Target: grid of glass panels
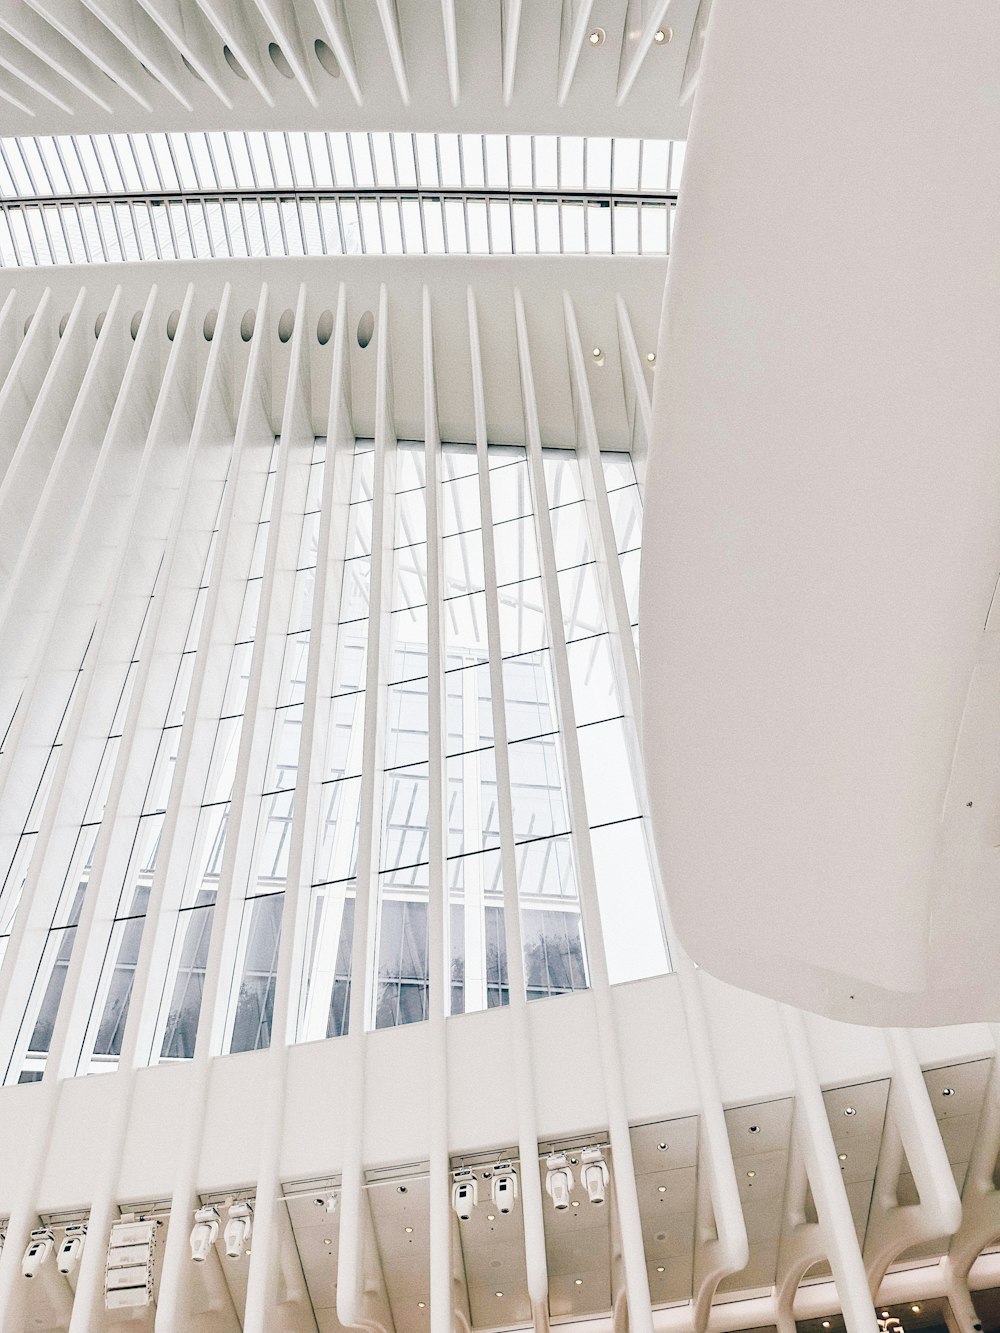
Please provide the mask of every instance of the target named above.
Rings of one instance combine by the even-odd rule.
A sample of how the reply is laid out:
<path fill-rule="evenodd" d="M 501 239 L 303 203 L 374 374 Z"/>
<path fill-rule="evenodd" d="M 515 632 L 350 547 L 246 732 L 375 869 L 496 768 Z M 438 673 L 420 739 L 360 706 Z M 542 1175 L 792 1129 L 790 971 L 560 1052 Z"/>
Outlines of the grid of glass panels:
<path fill-rule="evenodd" d="M 151 259 L 369 253 L 666 253 L 683 162 L 684 144 L 660 140 L 411 133 L 211 132 L 0 138 L 0 264 L 10 266 Z"/>
<path fill-rule="evenodd" d="M 581 839 L 592 847 L 603 944 L 612 983 L 658 973 L 668 967 L 633 765 L 636 760 L 596 558 L 600 527 L 586 498 L 576 452 L 543 449 L 544 494 L 533 494 L 527 452 L 518 446 L 441 445 L 438 488 L 439 540 L 429 549 L 424 444 L 391 445 L 384 477 L 372 440 L 359 440 L 341 456 L 350 474 L 342 525 L 329 554 L 338 571 L 339 609 L 323 632 L 332 636 L 328 677 L 317 682 L 323 735 L 319 771 L 306 773 L 320 815 L 302 864 L 297 1040 L 334 1038 L 347 1031 L 353 968 L 355 903 L 363 891 L 372 905 L 367 1022 L 376 1029 L 423 1020 L 429 1005 L 430 690 L 441 687 L 447 955 L 450 1015 L 509 1004 L 508 948 L 520 941 L 528 999 L 557 996 L 588 986 L 590 941 L 584 935 L 579 868 Z M 260 462 L 260 480 L 239 570 L 212 537 L 177 674 L 148 773 L 127 864 L 106 910 L 107 928 L 77 942 L 77 925 L 91 885 L 89 873 L 109 783 L 122 763 L 121 727 L 143 642 L 140 638 L 70 860 L 15 1051 L 8 1053 L 8 1081 L 41 1078 L 73 948 L 98 949 L 96 994 L 80 997 L 90 1014 L 77 1064 L 81 1073 L 116 1067 L 135 997 L 138 961 L 154 874 L 177 886 L 162 909 L 168 916 L 158 994 L 141 996 L 154 1021 L 151 1060 L 186 1060 L 194 1055 L 220 890 L 235 912 L 236 943 L 222 979 L 225 1051 L 253 1050 L 270 1043 L 296 802 L 327 450 L 321 438 L 303 458 L 302 503 L 272 514 L 282 445 Z M 246 707 L 253 663 L 266 627 L 257 623 L 276 523 L 289 525 L 298 550 L 290 593 L 269 615 L 285 639 L 271 697 Z M 634 612 L 642 507 L 630 458 L 604 453 L 601 472 L 609 501 L 627 603 Z M 221 883 L 241 740 L 248 725 L 267 735 L 264 770 L 242 825 L 252 848 L 240 883 Z M 189 707 L 192 682 L 205 614 L 216 579 L 238 589 L 227 646 L 215 646 L 220 702 L 208 716 Z M 162 832 L 187 727 L 209 725 L 192 813 L 192 834 L 162 850 Z M 586 827 L 573 827 L 566 781 L 564 731 L 551 654 L 565 648 L 587 816 Z M 4 921 L 9 932 L 46 804 L 47 774 L 4 879 Z M 439 571 L 442 681 L 429 680 L 428 562 Z M 374 708 L 380 717 L 376 809 L 363 810 L 362 746 Z M 551 624 L 543 596 L 541 544 L 551 534 L 563 623 Z M 393 519 L 383 538 L 387 590 L 372 595 L 372 547 L 376 504 Z M 505 918 L 502 841 L 512 835 L 517 930 Z M 359 834 L 366 819 L 376 848 L 370 884 L 358 885 Z M 368 653 L 376 628 L 380 644 L 377 700 L 366 693 Z M 497 764 L 496 727 L 503 717 L 505 764 Z M 488 607 L 495 607 L 498 636 L 489 633 Z M 489 497 L 489 542 L 482 504 Z"/>

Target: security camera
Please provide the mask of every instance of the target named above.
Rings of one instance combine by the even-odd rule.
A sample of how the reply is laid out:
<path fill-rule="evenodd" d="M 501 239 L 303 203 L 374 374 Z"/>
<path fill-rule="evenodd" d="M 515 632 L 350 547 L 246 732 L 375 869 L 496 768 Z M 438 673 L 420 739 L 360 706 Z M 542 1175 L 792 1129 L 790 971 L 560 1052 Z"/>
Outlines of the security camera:
<path fill-rule="evenodd" d="M 461 1221 L 469 1221 L 478 1202 L 478 1184 L 473 1172 L 460 1172 L 455 1174 L 452 1192 L 452 1204 L 455 1212 Z"/>
<path fill-rule="evenodd" d="M 70 1274 L 77 1266 L 81 1258 L 86 1232 L 86 1226 L 81 1224 L 67 1226 L 64 1238 L 57 1252 L 57 1267 L 59 1272 L 65 1276 Z"/>
<path fill-rule="evenodd" d="M 41 1228 L 32 1231 L 29 1243 L 26 1249 L 22 1264 L 22 1273 L 25 1278 L 34 1278 L 54 1248 L 54 1238 L 52 1232 L 46 1228 Z"/>
<path fill-rule="evenodd" d="M 605 1201 L 609 1173 L 606 1161 L 600 1148 L 587 1148 L 581 1155 L 581 1182 L 587 1191 L 590 1202 L 601 1206 Z"/>
<path fill-rule="evenodd" d="M 215 1206 L 207 1206 L 197 1209 L 194 1215 L 194 1225 L 190 1237 L 191 1257 L 196 1262 L 205 1262 L 218 1237 L 220 1226 L 220 1218 Z"/>
<path fill-rule="evenodd" d="M 547 1171 L 545 1185 L 546 1191 L 551 1197 L 556 1210 L 563 1211 L 569 1208 L 574 1179 L 565 1152 L 552 1152 L 546 1159 Z"/>
<path fill-rule="evenodd" d="M 491 1184 L 491 1197 L 499 1212 L 505 1215 L 512 1212 L 518 1193 L 518 1187 L 517 1176 L 510 1162 L 498 1163 L 495 1169 Z"/>
<path fill-rule="evenodd" d="M 241 1258 L 245 1247 L 252 1234 L 252 1206 L 249 1201 L 236 1201 L 229 1206 L 228 1219 L 224 1233 L 224 1239 L 227 1256 L 234 1261 Z"/>

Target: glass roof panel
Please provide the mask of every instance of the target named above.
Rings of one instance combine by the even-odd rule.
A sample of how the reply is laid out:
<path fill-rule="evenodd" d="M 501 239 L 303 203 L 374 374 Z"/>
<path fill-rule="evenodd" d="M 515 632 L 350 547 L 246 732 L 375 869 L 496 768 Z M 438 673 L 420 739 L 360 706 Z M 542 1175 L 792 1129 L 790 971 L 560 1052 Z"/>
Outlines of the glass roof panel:
<path fill-rule="evenodd" d="M 685 146 L 679 142 L 559 136 L 249 131 L 0 138 L 0 265 L 15 266 L 155 259 L 363 253 L 667 253 Z"/>

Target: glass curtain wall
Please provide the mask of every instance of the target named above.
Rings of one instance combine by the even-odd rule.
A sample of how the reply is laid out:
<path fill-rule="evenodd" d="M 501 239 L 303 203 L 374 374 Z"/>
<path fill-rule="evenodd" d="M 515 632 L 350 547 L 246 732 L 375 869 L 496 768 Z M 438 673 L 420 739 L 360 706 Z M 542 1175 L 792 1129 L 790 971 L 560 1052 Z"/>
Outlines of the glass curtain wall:
<path fill-rule="evenodd" d="M 588 986 L 588 945 L 582 926 L 578 861 L 583 838 L 592 846 L 603 940 L 612 983 L 655 974 L 668 968 L 634 768 L 635 757 L 597 558 L 621 573 L 634 634 L 641 518 L 640 495 L 628 455 L 604 453 L 598 481 L 607 490 L 617 550 L 598 552 L 600 528 L 586 499 L 576 452 L 543 449 L 545 526 L 537 522 L 525 449 L 498 445 L 486 450 L 492 540 L 485 550 L 479 454 L 473 445 L 442 445 L 438 485 L 439 541 L 428 550 L 425 445 L 406 441 L 392 447 L 393 521 L 384 538 L 388 593 L 372 597 L 372 516 L 382 497 L 372 441 L 360 440 L 343 456 L 350 471 L 350 501 L 332 553 L 340 599 L 325 627 L 327 674 L 317 685 L 323 731 L 304 779 L 319 812 L 314 835 L 304 844 L 296 1040 L 337 1038 L 348 1030 L 356 894 L 371 894 L 370 1025 L 380 1029 L 426 1019 L 429 1000 L 430 768 L 428 562 L 439 570 L 443 717 L 441 726 L 449 1010 L 455 1016 L 506 1004 L 510 998 L 501 868 L 501 830 L 510 827 L 528 999 L 559 996 Z M 116 1066 L 133 994 L 154 873 L 175 877 L 174 929 L 164 948 L 163 994 L 143 1000 L 159 1009 L 152 1059 L 185 1061 L 194 1055 L 241 737 L 245 726 L 267 727 L 266 766 L 249 823 L 252 852 L 244 883 L 234 884 L 236 944 L 224 987 L 225 1050 L 246 1051 L 269 1045 L 293 829 L 312 626 L 326 445 L 315 441 L 302 508 L 285 516 L 299 539 L 291 597 L 276 610 L 286 633 L 275 687 L 245 712 L 258 620 L 279 444 L 272 455 L 251 556 L 243 558 L 241 612 L 223 694 L 195 790 L 196 830 L 159 868 L 161 837 L 189 715 L 189 695 L 209 592 L 223 575 L 213 539 L 141 809 L 102 960 L 78 1067 L 83 1073 Z M 8 1077 L 27 1081 L 41 1076 L 80 915 L 129 690 L 128 682 L 76 843 Z M 552 652 L 555 635 L 565 646 L 587 814 L 587 828 L 572 827 Z M 58 736 L 24 833 L 3 872 L 0 921 L 7 931 L 26 874 L 60 743 Z M 365 724 L 377 702 L 384 720 L 379 734 L 380 802 L 368 816 L 361 809 Z M 542 592 L 540 542 L 551 533 L 563 623 L 548 624 Z M 378 701 L 366 696 L 368 651 L 376 623 L 381 644 Z M 371 884 L 358 885 L 358 848 L 363 831 L 377 849 Z M 494 722 L 503 715 L 508 781 L 499 787 Z M 487 611 L 495 605 L 499 634 L 490 641 Z M 496 577 L 487 585 L 490 546 Z"/>

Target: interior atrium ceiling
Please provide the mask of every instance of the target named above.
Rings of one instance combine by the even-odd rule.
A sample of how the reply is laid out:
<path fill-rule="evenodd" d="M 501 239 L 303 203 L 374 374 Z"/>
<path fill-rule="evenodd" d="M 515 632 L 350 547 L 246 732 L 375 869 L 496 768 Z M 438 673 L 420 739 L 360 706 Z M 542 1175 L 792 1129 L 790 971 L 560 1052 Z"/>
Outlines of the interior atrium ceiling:
<path fill-rule="evenodd" d="M 63 132 L 188 129 L 325 129 L 450 131 L 593 134 L 684 138 L 709 0 L 615 0 L 569 0 L 564 4 L 535 4 L 514 0 L 475 6 L 444 0 L 303 0 L 295 5 L 268 0 L 6 0 L 0 12 L 0 89 L 6 133 Z"/>
<path fill-rule="evenodd" d="M 651 438 L 665 374 L 658 330 L 710 0 L 0 0 L 0 1094 L 0 1328 L 3 1333 L 553 1333 L 998 1333 L 1000 1329 L 1000 1033 L 985 1025 L 907 1031 L 833 1022 L 721 982 L 685 953 L 653 838 L 639 723 L 660 701 L 646 646 L 671 628 L 639 617 L 639 559 L 662 537 L 664 506 L 650 498 Z"/>

